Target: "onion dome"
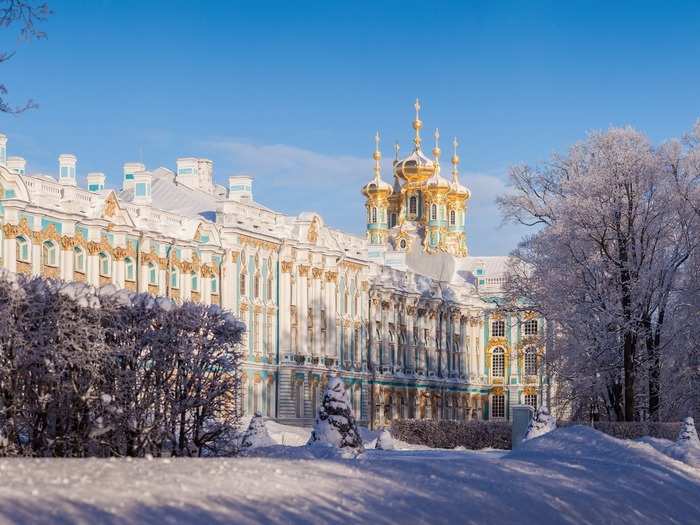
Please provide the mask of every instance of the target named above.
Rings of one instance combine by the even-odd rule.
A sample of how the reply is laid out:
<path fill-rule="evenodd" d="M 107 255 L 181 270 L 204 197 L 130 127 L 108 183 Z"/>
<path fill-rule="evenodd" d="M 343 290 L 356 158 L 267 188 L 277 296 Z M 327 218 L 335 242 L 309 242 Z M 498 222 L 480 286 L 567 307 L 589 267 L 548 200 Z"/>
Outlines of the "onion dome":
<path fill-rule="evenodd" d="M 458 166 L 460 159 L 457 153 L 458 142 L 456 136 L 453 141 L 454 152 L 451 160 L 453 168 L 452 171 L 452 179 L 450 195 L 448 196 L 456 198 L 454 200 L 466 200 L 470 198 L 470 190 L 460 183 L 459 179 Z"/>
<path fill-rule="evenodd" d="M 435 168 L 433 175 L 427 180 L 426 185 L 428 190 L 449 190 L 451 186 L 449 181 L 440 175 L 440 167 L 439 160 L 441 153 L 439 146 L 439 130 L 435 129 L 435 146 L 432 152 L 435 159 L 433 164 Z"/>
<path fill-rule="evenodd" d="M 392 186 L 381 179 L 381 153 L 379 149 L 380 137 L 378 131 L 375 136 L 375 150 L 372 158 L 375 160 L 374 179 L 364 186 L 361 191 L 364 196 L 368 198 L 379 197 L 388 197 L 392 192 Z"/>
<path fill-rule="evenodd" d="M 421 183 L 427 180 L 435 171 L 435 163 L 423 153 L 421 147 L 422 140 L 420 136 L 420 131 L 423 125 L 419 117 L 420 104 L 417 99 L 415 104 L 416 116 L 413 122 L 413 127 L 415 131 L 414 144 L 414 150 L 409 156 L 403 159 L 394 161 L 394 174 L 398 177 L 408 182 L 417 183 Z"/>

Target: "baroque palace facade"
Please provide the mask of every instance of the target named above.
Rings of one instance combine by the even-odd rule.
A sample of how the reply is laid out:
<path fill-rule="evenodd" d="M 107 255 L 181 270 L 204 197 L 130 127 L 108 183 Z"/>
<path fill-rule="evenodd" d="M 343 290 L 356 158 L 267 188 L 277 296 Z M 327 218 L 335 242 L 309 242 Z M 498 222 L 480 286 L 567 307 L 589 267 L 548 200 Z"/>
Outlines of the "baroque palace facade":
<path fill-rule="evenodd" d="M 419 108 L 417 101 L 412 153 L 393 161 L 393 185 L 382 180 L 378 134 L 376 140 L 374 177 L 361 190 L 366 199 L 367 237 L 363 238 L 330 228 L 316 212 L 289 216 L 270 210 L 253 200 L 251 176 L 231 176 L 227 188 L 214 183 L 212 161 L 200 158 L 178 158 L 175 171 L 162 167 L 148 171 L 142 163 L 124 163 L 121 190 L 106 189 L 104 173 L 87 173 L 87 188 L 77 187 L 76 156 L 60 154 L 57 176 L 27 173 L 26 160 L 7 155 L 7 138 L 0 134 L 0 265 L 10 271 L 99 285 L 111 284 L 137 291 L 217 305 L 236 313 L 247 324 L 243 403 L 249 413 L 256 411 L 286 423 L 309 424 L 316 413 L 326 378 L 335 373 L 344 379 L 358 420 L 376 427 L 396 418 L 484 419 L 509 420 L 513 404 L 538 405 L 544 392 L 544 322 L 536 316 L 499 309 L 496 302 L 504 277 L 506 258 L 468 256 L 464 224 L 471 192 L 460 183 L 455 139 L 451 181 L 441 176 L 439 136 L 436 130 L 432 159 L 423 154 Z"/>

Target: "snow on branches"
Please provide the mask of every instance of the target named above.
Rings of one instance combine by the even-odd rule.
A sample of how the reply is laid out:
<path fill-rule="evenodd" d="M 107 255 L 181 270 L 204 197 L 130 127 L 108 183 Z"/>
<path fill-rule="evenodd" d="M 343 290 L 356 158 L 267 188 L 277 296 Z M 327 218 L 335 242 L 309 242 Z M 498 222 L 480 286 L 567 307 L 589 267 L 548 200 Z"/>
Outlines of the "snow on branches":
<path fill-rule="evenodd" d="M 265 422 L 260 412 L 256 412 L 251 420 L 247 430 L 241 435 L 239 447 L 242 449 L 247 449 L 272 446 L 276 444 L 270 436 L 265 425 Z"/>
<path fill-rule="evenodd" d="M 308 444 L 323 444 L 342 449 L 349 449 L 357 453 L 364 451 L 363 445 L 343 381 L 338 377 L 330 377 L 323 398 L 310 439 Z"/>
<path fill-rule="evenodd" d="M 239 418 L 238 396 L 241 352 L 238 344 L 245 326 L 219 307 L 187 303 L 178 305 L 169 300 L 117 289 L 109 285 L 98 290 L 82 283 L 67 283 L 0 272 L 0 455 L 69 456 L 143 456 L 216 454 L 223 435 L 234 435 Z"/>
<path fill-rule="evenodd" d="M 523 439 L 524 441 L 538 437 L 548 433 L 556 429 L 556 419 L 554 416 L 550 415 L 548 409 L 543 405 L 538 410 L 534 418 L 530 422 L 526 434 Z"/>

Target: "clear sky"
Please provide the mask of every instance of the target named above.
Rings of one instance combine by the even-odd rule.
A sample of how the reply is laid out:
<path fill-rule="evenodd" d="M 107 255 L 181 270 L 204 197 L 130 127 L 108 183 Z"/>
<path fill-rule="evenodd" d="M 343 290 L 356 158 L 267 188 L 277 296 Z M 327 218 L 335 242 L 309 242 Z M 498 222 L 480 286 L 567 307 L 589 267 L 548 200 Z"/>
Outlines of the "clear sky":
<path fill-rule="evenodd" d="M 648 133 L 655 142 L 685 133 L 700 114 L 700 2 L 350 2 L 313 2 L 71 1 L 46 0 L 55 13 L 43 26 L 48 39 L 18 44 L 15 31 L 2 29 L 1 46 L 18 52 L 0 71 L 14 104 L 33 97 L 41 107 L 18 116 L 1 116 L 0 130 L 9 135 L 8 153 L 27 157 L 30 171 L 56 172 L 59 153 L 77 154 L 79 176 L 91 171 L 105 171 L 112 186 L 119 186 L 122 162 L 143 160 L 148 168 L 175 166 L 176 156 L 201 156 L 214 160 L 217 180 L 223 183 L 228 175 L 245 172 L 255 175 L 255 199 L 287 214 L 316 209 L 333 226 L 362 234 L 365 214 L 359 188 L 372 177 L 373 135 L 381 130 L 385 158 L 391 158 L 395 139 L 409 152 L 414 98 L 421 97 L 426 131 L 439 126 L 447 158 L 451 136 L 459 136 L 462 181 L 473 190 L 467 232 L 472 255 L 508 254 L 523 231 L 501 224 L 493 199 L 504 190 L 508 166 L 520 162 L 538 163 L 594 130 L 628 123 Z"/>

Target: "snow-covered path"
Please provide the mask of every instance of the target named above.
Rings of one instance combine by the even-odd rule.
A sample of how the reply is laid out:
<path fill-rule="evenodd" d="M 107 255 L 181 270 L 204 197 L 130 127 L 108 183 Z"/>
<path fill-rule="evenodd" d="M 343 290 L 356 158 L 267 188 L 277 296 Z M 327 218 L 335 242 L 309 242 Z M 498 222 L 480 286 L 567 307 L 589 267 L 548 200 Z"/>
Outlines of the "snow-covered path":
<path fill-rule="evenodd" d="M 537 439 L 515 453 L 427 450 L 369 451 L 357 460 L 315 459 L 306 447 L 284 449 L 284 459 L 271 450 L 259 454 L 274 457 L 253 457 L 229 459 L 97 460 L 0 459 L 0 523 L 255 523 L 268 522 L 315 523 L 582 523 L 687 524 L 700 523 L 700 471 L 664 456 L 646 444 L 615 440 L 585 427 L 569 427 Z"/>

